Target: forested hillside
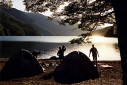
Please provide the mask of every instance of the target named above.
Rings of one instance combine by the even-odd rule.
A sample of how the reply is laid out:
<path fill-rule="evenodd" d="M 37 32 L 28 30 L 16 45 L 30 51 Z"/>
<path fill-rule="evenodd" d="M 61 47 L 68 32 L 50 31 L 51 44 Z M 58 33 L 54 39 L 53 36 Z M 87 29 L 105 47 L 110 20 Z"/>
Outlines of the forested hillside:
<path fill-rule="evenodd" d="M 26 24 L 25 24 L 10 16 L 6 14 L 1 11 L 0 12 L 0 18 L 1 16 L 0 21 L 0 36 L 38 36 L 42 35 L 39 31 L 30 25 Z"/>
<path fill-rule="evenodd" d="M 27 16 L 24 14 L 25 13 L 21 11 L 14 8 L 9 9 L 5 8 L 1 8 L 1 12 L 2 11 L 6 14 L 10 15 L 11 16 L 17 20 L 18 20 L 23 23 L 26 24 L 28 24 L 35 28 L 41 33 L 44 35 L 42 36 L 53 36 L 54 34 L 52 31 L 48 30 L 45 28 L 44 28 L 41 26 L 36 22 L 32 19 L 31 19 Z M 43 22 L 42 21 L 42 23 L 43 23 Z"/>
<path fill-rule="evenodd" d="M 112 28 L 110 29 L 106 32 L 105 37 L 117 37 L 118 36 L 117 32 L 115 35 L 114 33 L 114 29 Z"/>

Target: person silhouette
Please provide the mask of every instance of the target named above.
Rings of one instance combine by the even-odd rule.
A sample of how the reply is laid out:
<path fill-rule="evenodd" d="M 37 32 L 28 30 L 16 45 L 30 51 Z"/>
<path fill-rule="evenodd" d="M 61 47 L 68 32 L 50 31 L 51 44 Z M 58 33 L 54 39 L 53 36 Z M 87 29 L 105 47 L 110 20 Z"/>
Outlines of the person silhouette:
<path fill-rule="evenodd" d="M 62 49 L 60 46 L 58 51 L 57 54 L 59 57 L 59 58 L 61 62 L 64 58 L 64 52 L 66 49 L 66 48 L 63 44 Z"/>
<path fill-rule="evenodd" d="M 63 44 L 62 49 L 63 55 L 62 53 L 64 59 L 64 51 L 66 51 L 66 48 Z"/>
<path fill-rule="evenodd" d="M 89 58 L 91 53 L 92 53 L 94 66 L 95 64 L 97 68 L 97 54 L 99 58 L 99 54 L 98 51 L 96 47 L 95 48 L 93 44 L 92 47 L 90 50 L 89 56 Z"/>

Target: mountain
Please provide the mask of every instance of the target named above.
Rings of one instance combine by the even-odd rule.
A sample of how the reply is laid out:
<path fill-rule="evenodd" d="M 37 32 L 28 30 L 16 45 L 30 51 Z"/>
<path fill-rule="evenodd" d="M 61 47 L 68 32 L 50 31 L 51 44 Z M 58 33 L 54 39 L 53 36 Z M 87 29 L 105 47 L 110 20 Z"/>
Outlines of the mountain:
<path fill-rule="evenodd" d="M 97 35 L 107 37 L 118 37 L 116 36 L 118 35 L 113 33 L 114 29 L 113 30 L 112 26 L 108 26 L 110 27 L 106 27 L 101 29 L 96 30 L 92 35 L 95 36 Z"/>
<path fill-rule="evenodd" d="M 51 31 L 44 28 L 37 23 L 33 20 L 31 19 L 27 16 L 21 11 L 18 10 L 14 8 L 9 9 L 3 8 L 1 8 L 2 11 L 7 14 L 11 16 L 19 21 L 23 23 L 28 24 L 32 26 L 38 30 L 38 31 L 42 33 L 42 35 L 47 36 L 53 36 L 54 35 L 52 31 L 51 33 Z"/>
<path fill-rule="evenodd" d="M 56 35 L 60 36 L 64 34 L 61 33 L 65 31 L 61 30 L 61 28 L 58 29 L 58 25 L 57 25 L 51 21 L 46 19 L 48 18 L 47 17 L 42 15 L 43 14 L 33 13 L 24 12 L 24 14 L 25 14 L 30 18 L 34 20 L 41 26 L 49 30 L 50 30 L 56 34 L 54 35 Z"/>
<path fill-rule="evenodd" d="M 98 35 L 96 36 L 105 36 L 105 34 L 109 31 L 107 30 L 111 29 L 111 27 L 106 27 L 104 28 L 95 30 L 92 35 L 94 36 Z"/>
<path fill-rule="evenodd" d="M 59 25 L 59 23 L 57 21 L 53 20 L 51 21 L 46 19 L 49 18 L 41 14 L 37 13 L 27 12 L 23 12 L 18 10 L 14 8 L 8 9 L 4 8 L 0 8 L 0 11 L 10 17 L 14 19 L 15 20 L 9 20 L 12 21 L 17 20 L 18 24 L 19 22 L 26 25 L 22 27 L 22 25 L 19 25 L 21 26 L 17 29 L 14 30 L 16 30 L 27 29 L 31 27 L 33 27 L 34 30 L 32 30 L 36 32 L 35 29 L 35 28 L 42 34 L 37 33 L 40 35 L 49 36 L 75 36 L 79 35 L 83 33 L 85 33 L 85 31 L 82 31 L 78 29 L 74 29 L 77 28 L 77 25 L 75 25 L 71 26 L 67 24 L 64 26 Z M 98 29 L 91 35 L 98 35 L 105 36 L 109 35 L 107 36 L 113 36 L 109 34 L 112 34 L 108 32 L 110 32 L 109 28 L 110 30 L 111 28 L 111 27 L 107 27 L 102 29 Z M 13 27 L 13 29 L 16 28 L 17 24 L 14 26 Z M 13 26 L 8 26 L 8 27 L 12 27 Z M 15 31 L 12 32 L 15 33 Z M 15 22 L 10 22 L 13 23 Z M 1 28 L 1 24 L 0 26 Z M 18 33 L 17 35 L 19 35 Z M 23 33 L 22 35 L 24 35 Z M 28 33 L 27 35 L 29 35 Z M 6 22 L 7 24 L 7 21 Z M 1 33 L 2 35 L 2 32 Z"/>
<path fill-rule="evenodd" d="M 110 29 L 106 32 L 105 37 L 117 37 L 118 36 L 116 32 L 116 34 L 114 34 L 114 29 L 112 28 Z"/>
<path fill-rule="evenodd" d="M 52 21 L 48 20 L 47 21 L 48 17 L 38 13 L 32 13 L 24 12 L 27 16 L 35 21 L 41 26 L 47 29 L 48 30 L 50 30 L 56 34 L 54 35 L 58 35 L 59 37 L 59 35 L 66 36 L 76 36 L 82 34 L 80 33 L 84 33 L 84 32 L 78 29 L 73 30 L 75 29 L 74 28 L 78 27 L 75 25 L 71 26 L 67 24 L 64 26 L 59 25 L 59 23 L 57 21 L 53 20 Z"/>
<path fill-rule="evenodd" d="M 0 9 L 0 18 L 1 16 L 0 21 L 0 36 L 29 36 L 27 35 L 35 36 L 40 36 L 41 34 L 39 31 L 30 25 L 29 24 L 25 24 L 21 22 L 15 18 L 10 15 L 6 13 L 4 13 L 4 11 Z"/>

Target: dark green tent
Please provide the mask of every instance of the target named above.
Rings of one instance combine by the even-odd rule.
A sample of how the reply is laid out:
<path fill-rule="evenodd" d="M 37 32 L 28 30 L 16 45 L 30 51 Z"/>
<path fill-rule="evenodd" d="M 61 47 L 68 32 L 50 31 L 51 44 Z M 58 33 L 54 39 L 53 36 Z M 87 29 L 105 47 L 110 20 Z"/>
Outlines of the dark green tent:
<path fill-rule="evenodd" d="M 54 70 L 53 75 L 56 82 L 63 83 L 73 83 L 82 81 L 90 79 L 94 79 L 99 77 L 98 73 L 97 68 L 94 67 L 94 65 L 90 60 L 84 53 L 76 51 L 74 51 L 70 53 L 66 56 L 65 57 L 64 59 L 58 67 Z"/>
<path fill-rule="evenodd" d="M 21 50 L 19 51 L 12 56 L 10 58 L 6 63 L 2 69 L 1 72 L 1 79 L 2 81 L 11 79 L 24 77 L 33 76 L 38 74 L 43 73 L 43 71 L 40 65 L 35 57 L 33 57 L 32 53 L 26 50 Z"/>

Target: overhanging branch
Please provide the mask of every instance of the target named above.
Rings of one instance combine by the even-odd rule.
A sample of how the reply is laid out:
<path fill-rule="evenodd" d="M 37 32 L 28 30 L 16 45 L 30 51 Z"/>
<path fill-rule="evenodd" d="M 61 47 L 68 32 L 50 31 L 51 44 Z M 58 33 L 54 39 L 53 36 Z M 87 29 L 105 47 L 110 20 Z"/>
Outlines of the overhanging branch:
<path fill-rule="evenodd" d="M 114 13 L 114 11 L 113 11 L 101 17 L 108 17 L 108 15 L 110 15 Z"/>

